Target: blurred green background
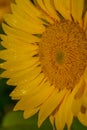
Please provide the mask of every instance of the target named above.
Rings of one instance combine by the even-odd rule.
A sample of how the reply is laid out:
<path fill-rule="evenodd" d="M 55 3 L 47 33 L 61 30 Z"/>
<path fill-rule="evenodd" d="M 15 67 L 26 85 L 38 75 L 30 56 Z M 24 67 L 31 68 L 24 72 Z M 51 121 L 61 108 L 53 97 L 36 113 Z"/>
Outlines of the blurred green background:
<path fill-rule="evenodd" d="M 9 79 L 4 79 L 0 78 L 0 130 L 52 130 L 52 127 L 48 119 L 46 120 L 40 128 L 38 128 L 37 123 L 38 116 L 37 114 L 34 116 L 30 118 L 25 120 L 23 117 L 23 112 L 21 111 L 13 112 L 13 108 L 16 103 L 16 101 L 11 100 L 11 97 L 10 99 L 9 95 L 14 88 L 13 86 L 8 86 L 6 83 L 6 81 Z M 71 128 L 71 130 L 87 130 L 87 127 L 84 126 L 75 118 L 73 121 Z M 87 9 L 87 0 L 85 0 L 85 6 L 84 8 L 86 12 Z M 1 24 L 0 25 L 0 33 L 4 33 L 2 29 Z M 4 49 L 3 48 L 0 43 L 0 50 Z M 3 62 L 2 58 L 1 60 L 0 58 L 0 63 Z M 0 73 L 2 73 L 2 71 L 4 70 L 0 69 Z M 65 126 L 64 130 L 67 130 L 67 127 Z M 1 43 L 1 38 L 0 41 Z"/>

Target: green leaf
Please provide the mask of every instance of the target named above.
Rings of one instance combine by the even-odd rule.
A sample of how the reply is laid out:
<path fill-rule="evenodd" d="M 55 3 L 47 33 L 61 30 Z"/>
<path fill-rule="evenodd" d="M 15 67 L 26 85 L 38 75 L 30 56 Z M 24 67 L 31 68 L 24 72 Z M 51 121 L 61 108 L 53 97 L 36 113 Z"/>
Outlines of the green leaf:
<path fill-rule="evenodd" d="M 32 124 L 31 126 L 27 125 L 18 125 L 9 127 L 5 128 L 7 127 L 3 128 L 5 127 L 0 128 L 0 130 L 53 130 L 48 127 L 40 128 L 39 128 L 35 126 Z"/>
<path fill-rule="evenodd" d="M 82 125 L 76 117 L 73 121 L 71 128 L 71 130 L 87 130 L 87 127 Z"/>
<path fill-rule="evenodd" d="M 6 115 L 3 120 L 2 124 L 2 128 L 4 128 L 7 130 L 9 130 L 7 129 L 5 128 L 10 128 L 9 129 L 10 130 L 10 129 L 13 130 L 25 130 L 23 129 L 28 130 L 52 130 L 52 127 L 49 121 L 50 120 L 46 120 L 40 128 L 39 129 L 37 125 L 37 121 L 38 119 L 37 114 L 34 116 L 28 119 L 24 119 L 23 116 L 23 112 L 19 111 L 15 112 L 11 112 Z"/>

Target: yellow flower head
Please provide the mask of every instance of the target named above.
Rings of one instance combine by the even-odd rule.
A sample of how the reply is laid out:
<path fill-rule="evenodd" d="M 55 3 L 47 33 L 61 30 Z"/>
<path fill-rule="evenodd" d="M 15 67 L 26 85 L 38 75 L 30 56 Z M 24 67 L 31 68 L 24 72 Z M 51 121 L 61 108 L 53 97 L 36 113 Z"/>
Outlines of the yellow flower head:
<path fill-rule="evenodd" d="M 83 11 L 84 4 L 84 0 L 33 0 L 33 3 L 29 0 L 16 0 L 16 4 L 12 4 L 12 14 L 6 15 L 5 20 L 7 24 L 3 24 L 3 28 L 6 34 L 7 35 L 1 35 L 2 40 L 2 44 L 6 49 L 0 52 L 0 58 L 7 60 L 0 65 L 1 67 L 7 70 L 1 74 L 1 78 L 2 76 L 10 79 L 6 82 L 10 85 L 16 85 L 16 87 L 10 96 L 14 99 L 19 100 L 14 109 L 15 110 L 23 110 L 25 119 L 33 115 L 38 112 L 38 125 L 39 127 L 48 116 L 54 128 L 56 126 L 57 130 L 63 130 L 65 123 L 69 130 L 73 120 L 73 117 L 77 117 L 82 124 L 87 126 L 87 13 Z"/>

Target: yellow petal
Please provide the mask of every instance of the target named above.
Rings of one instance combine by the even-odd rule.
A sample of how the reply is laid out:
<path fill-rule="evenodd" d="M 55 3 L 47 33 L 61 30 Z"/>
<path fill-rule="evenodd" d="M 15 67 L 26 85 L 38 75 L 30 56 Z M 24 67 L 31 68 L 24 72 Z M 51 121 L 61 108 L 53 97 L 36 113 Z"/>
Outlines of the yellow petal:
<path fill-rule="evenodd" d="M 73 121 L 73 114 L 71 106 L 72 106 L 72 101 L 71 97 L 69 96 L 68 98 L 71 98 L 69 100 L 67 99 L 67 101 L 65 107 L 65 115 L 66 119 L 67 129 L 70 129 L 71 125 Z M 71 102 L 70 100 L 71 99 Z"/>
<path fill-rule="evenodd" d="M 40 107 L 29 110 L 25 110 L 23 115 L 25 119 L 26 119 L 32 116 L 39 111 L 40 108 L 38 108 Z"/>
<path fill-rule="evenodd" d="M 14 43 L 13 43 L 9 40 L 5 41 L 2 41 L 1 43 L 7 50 L 8 48 L 10 52 L 10 49 L 12 51 L 13 49 L 14 52 L 20 54 L 18 53 L 22 54 L 23 53 L 24 54 L 25 52 L 25 54 L 29 52 L 30 53 L 32 54 L 32 51 L 34 55 L 34 51 L 37 51 L 38 50 L 38 46 L 33 44 L 29 44 L 25 43 L 25 45 L 23 41 L 21 43 L 21 40 L 16 40 L 12 37 L 10 38 L 14 39 Z M 5 38 L 8 39 L 8 37 Z M 7 42 L 9 41 L 9 43 Z M 18 46 L 17 44 L 18 42 Z M 23 48 L 24 46 L 24 50 Z M 23 43 L 23 44 L 22 45 L 22 43 Z"/>
<path fill-rule="evenodd" d="M 43 26 L 44 22 L 40 18 L 37 18 L 35 15 L 32 17 L 32 15 L 30 15 L 31 14 L 31 12 L 29 12 L 29 10 L 28 11 L 27 10 L 25 11 L 25 10 L 23 10 L 22 8 L 20 9 L 20 6 L 17 7 L 17 5 L 14 5 L 13 3 L 11 7 L 12 8 L 12 11 L 14 15 L 17 16 L 17 17 L 20 16 L 21 18 L 25 18 L 29 23 L 32 23 L 33 25 L 38 25 L 42 27 L 45 27 Z M 22 12 L 20 10 L 22 10 Z M 24 7 L 24 4 L 23 7 Z M 19 0 L 20 1 L 20 0 Z M 26 8 L 25 8 L 26 9 Z"/>
<path fill-rule="evenodd" d="M 29 21 L 25 19 L 24 19 L 18 15 L 12 14 L 7 14 L 9 15 L 5 15 L 5 20 L 8 24 L 9 25 L 14 28 L 18 29 L 22 31 L 24 31 L 31 34 L 42 34 L 45 30 L 45 28 L 42 24 L 42 26 L 38 24 L 32 24 L 34 23 Z"/>
<path fill-rule="evenodd" d="M 77 116 L 81 109 L 81 108 L 82 105 L 85 104 L 84 100 L 85 101 L 85 94 L 87 92 L 87 90 L 86 90 L 86 86 L 85 86 L 84 82 L 82 84 L 80 88 L 76 94 L 74 99 L 74 97 L 73 104 L 72 104 L 72 110 L 75 116 Z M 86 91 L 86 92 L 85 92 Z M 84 102 L 84 103 L 83 103 Z"/>
<path fill-rule="evenodd" d="M 69 92 L 68 90 L 64 98 L 64 99 L 61 103 L 59 107 L 59 108 L 55 114 L 55 124 L 57 129 L 59 130 L 63 130 L 63 129 L 65 125 L 66 121 L 65 112 L 66 114 L 65 107 L 69 94 L 70 94 L 70 90 Z"/>
<path fill-rule="evenodd" d="M 46 24 L 47 23 L 40 19 L 44 19 L 47 20 L 47 21 L 52 23 L 52 19 L 49 18 L 48 16 L 43 12 L 41 10 L 39 10 L 35 4 L 32 4 L 32 2 L 30 0 L 27 0 L 25 1 L 25 0 L 20 1 L 22 0 L 16 1 L 17 2 L 17 5 L 20 10 L 23 10 L 26 14 L 28 14 L 29 19 L 31 19 L 31 20 L 33 19 L 33 21 L 39 22 L 38 23 L 43 23 L 43 24 Z M 33 18 L 31 19 L 31 18 Z"/>
<path fill-rule="evenodd" d="M 81 107 L 83 103 L 83 99 L 85 91 L 85 82 L 83 80 L 83 82 L 79 89 L 75 95 L 74 99 L 73 100 L 72 107 L 72 111 L 75 116 L 77 116 L 81 109 Z"/>
<path fill-rule="evenodd" d="M 49 118 L 53 128 L 53 130 L 55 130 L 55 119 L 53 115 L 49 116 Z"/>
<path fill-rule="evenodd" d="M 20 0 L 16 0 L 17 6 L 21 8 L 23 9 L 21 10 L 23 10 L 30 15 L 31 14 L 34 18 L 35 16 L 40 17 L 41 16 L 41 12 L 33 5 L 35 4 L 31 4 L 33 3 L 29 0 L 25 0 L 27 1 L 23 0 L 22 1 Z"/>
<path fill-rule="evenodd" d="M 41 72 L 41 67 L 37 67 L 36 69 L 29 72 L 30 71 L 24 71 L 26 72 L 19 71 L 21 72 L 17 74 L 19 75 L 15 74 L 17 75 L 14 74 L 15 77 L 14 78 L 12 74 L 12 78 L 7 81 L 7 83 L 10 85 L 16 85 L 20 83 L 24 83 L 26 80 L 31 81 L 37 77 Z"/>
<path fill-rule="evenodd" d="M 57 14 L 55 9 L 53 7 L 50 0 L 44 0 L 44 3 L 49 13 L 50 17 L 52 17 L 57 20 L 59 21 L 59 18 Z"/>
<path fill-rule="evenodd" d="M 12 56 L 15 57 L 15 53 L 11 51 L 7 50 L 1 50 L 0 53 L 0 58 L 4 59 L 5 60 L 10 59 L 8 58 L 12 59 Z M 10 57 L 7 56 L 10 55 Z"/>
<path fill-rule="evenodd" d="M 36 3 L 42 8 L 40 9 L 44 10 L 48 15 L 49 13 L 44 4 L 43 0 L 35 0 L 35 4 Z"/>
<path fill-rule="evenodd" d="M 82 98 L 80 99 L 74 100 L 76 99 L 73 100 L 72 111 L 75 116 L 77 116 L 80 111 L 82 103 Z"/>
<path fill-rule="evenodd" d="M 66 122 L 68 129 L 69 129 L 72 123 L 73 118 L 72 107 L 73 101 L 75 96 L 79 89 L 82 85 L 83 81 L 83 78 L 81 78 L 80 82 L 77 84 L 69 96 L 66 103 L 65 108 L 65 112 Z"/>
<path fill-rule="evenodd" d="M 78 116 L 79 121 L 84 125 L 87 126 L 87 109 L 85 114 L 84 112 L 84 114 L 80 112 Z"/>
<path fill-rule="evenodd" d="M 29 67 L 29 70 L 31 66 L 33 69 L 33 65 L 34 67 L 40 64 L 38 60 L 40 59 L 37 57 L 30 57 L 32 58 L 28 57 L 30 58 L 26 58 L 20 59 L 22 60 L 17 60 L 18 57 L 17 57 L 16 60 L 13 60 L 5 62 L 1 64 L 0 65 L 1 68 L 7 69 L 8 72 L 4 72 L 3 71 L 2 76 L 6 76 L 7 78 L 7 75 L 13 77 L 14 77 L 14 75 L 16 76 L 18 74 L 14 74 L 16 72 L 21 70 L 21 71 L 25 69 L 27 70 Z M 22 56 L 27 56 L 25 55 L 20 55 L 19 57 Z M 26 61 L 24 62 L 23 63 L 23 59 Z M 19 71 L 18 73 L 20 73 Z M 9 74 L 6 74 L 7 73 Z"/>
<path fill-rule="evenodd" d="M 16 105 L 14 109 L 17 110 L 19 109 L 24 110 L 30 110 L 39 106 L 47 99 L 52 92 L 54 88 L 50 86 L 49 82 L 47 82 L 43 83 L 39 88 L 38 86 L 38 90 L 35 90 L 37 91 L 32 94 L 32 92 L 30 95 L 30 92 L 28 96 L 28 92 L 27 95 L 24 96 Z M 30 100 L 27 100 L 28 99 Z"/>
<path fill-rule="evenodd" d="M 87 84 L 86 84 L 84 92 L 82 105 L 87 108 Z"/>
<path fill-rule="evenodd" d="M 25 58 L 25 62 L 29 62 L 31 65 L 40 59 L 38 58 L 40 57 L 34 57 L 34 55 L 37 55 L 37 50 L 31 51 L 32 52 L 29 51 L 21 53 L 20 51 L 12 50 L 6 50 L 8 49 L 0 51 L 0 58 L 5 59 L 3 60 L 7 60 L 8 61 L 1 64 L 0 65 L 2 67 L 6 68 L 10 68 L 12 66 L 13 68 L 13 66 L 17 69 L 13 64 L 14 63 L 17 67 L 17 64 L 20 64 L 20 62 L 23 62 L 24 65 L 24 62 L 23 61 Z M 36 61 L 32 63 L 33 62 L 29 61 L 30 59 L 35 60 L 33 59 L 38 59 Z M 8 56 L 9 55 L 11 56 Z"/>
<path fill-rule="evenodd" d="M 30 41 L 25 42 L 21 40 L 23 39 L 19 39 L 15 38 L 15 36 L 14 35 L 8 36 L 2 35 L 1 37 L 3 40 L 1 44 L 5 46 L 5 48 L 8 48 L 10 52 L 10 49 L 12 51 L 13 50 L 15 52 L 19 51 L 17 52 L 20 53 L 18 52 L 22 53 L 26 52 L 30 51 L 30 52 L 34 50 L 38 50 L 39 46 L 38 48 L 38 45 L 30 43 L 28 42 Z M 31 39 L 35 37 L 31 36 L 30 36 Z M 14 43 L 13 41 L 14 38 Z"/>
<path fill-rule="evenodd" d="M 71 12 L 74 19 L 76 21 L 81 23 L 82 21 L 82 16 L 84 5 L 84 0 L 72 0 L 71 3 Z"/>
<path fill-rule="evenodd" d="M 15 80 L 17 76 L 17 78 L 22 76 L 20 75 L 23 74 L 33 71 L 36 67 L 40 65 L 40 62 L 38 62 L 38 58 L 36 57 L 32 57 L 34 58 L 24 58 L 25 62 L 23 62 L 23 59 L 16 61 L 18 60 L 16 60 L 9 62 L 9 61 L 1 63 L 0 66 L 0 68 L 6 69 L 0 76 L 4 78 L 6 77 L 9 78 L 15 78 Z"/>
<path fill-rule="evenodd" d="M 75 99 L 79 99 L 83 97 L 86 89 L 86 85 L 84 81 L 84 79 L 78 91 L 75 96 Z"/>
<path fill-rule="evenodd" d="M 87 10 L 84 17 L 84 30 L 86 30 L 87 28 Z"/>
<path fill-rule="evenodd" d="M 33 43 L 38 42 L 41 40 L 39 38 L 35 36 L 30 34 L 23 31 L 21 31 L 17 29 L 12 28 L 7 25 L 3 23 L 2 25 L 3 29 L 7 35 L 11 38 L 13 35 L 14 37 L 14 39 L 18 39 L 24 41 L 25 43 L 23 44 L 28 43 Z M 3 41 L 5 36 L 4 35 L 0 35 L 0 36 Z M 11 43 L 14 44 L 14 42 Z M 7 37 L 7 36 L 6 35 L 6 37 Z"/>
<path fill-rule="evenodd" d="M 32 95 L 32 92 L 29 96 L 27 92 L 27 94 L 24 100 L 26 101 L 29 97 L 30 99 L 30 100 L 26 102 L 25 107 L 24 105 L 24 110 L 31 109 L 35 107 L 39 106 L 45 102 L 46 99 L 47 101 L 47 99 L 52 93 L 54 89 L 54 87 L 53 87 L 48 83 L 50 82 L 46 82 L 40 85 L 40 86 L 36 88 L 37 90 L 36 89 Z M 29 104 L 31 105 L 28 105 Z"/>
<path fill-rule="evenodd" d="M 43 0 L 34 0 L 35 5 L 39 8 L 41 8 L 38 10 L 41 10 L 43 16 L 41 18 L 47 21 L 52 24 L 54 23 L 52 17 L 51 19 L 52 15 L 50 18 L 50 13 L 49 12 L 46 8 L 44 4 Z"/>
<path fill-rule="evenodd" d="M 33 92 L 37 90 L 37 86 L 38 88 L 42 83 L 43 82 L 44 84 L 44 74 L 42 73 L 38 76 L 32 81 L 31 82 L 29 81 L 28 80 L 21 84 L 19 83 L 15 89 L 13 90 L 15 91 L 11 91 L 13 92 L 9 95 L 14 99 L 19 99 L 28 93 L 28 94 L 35 93 Z"/>
<path fill-rule="evenodd" d="M 14 4 L 10 7 L 12 8 L 12 12 L 16 15 L 18 14 L 19 15 L 22 17 L 23 17 L 27 20 L 33 22 L 31 21 L 35 22 L 35 23 L 40 25 L 45 24 L 39 17 L 41 16 L 37 17 L 37 15 L 33 14 L 32 16 L 31 9 L 29 7 L 28 10 L 23 6 L 25 5 L 19 6 L 21 5 L 14 5 Z M 23 12 L 20 11 L 21 9 L 22 11 Z M 19 0 L 19 1 L 20 1 L 21 0 Z M 22 0 L 22 2 L 23 2 L 23 1 Z M 29 10 L 30 10 L 30 11 L 29 12 Z"/>
<path fill-rule="evenodd" d="M 41 8 L 43 10 L 52 18 L 57 19 L 55 20 L 59 20 L 59 19 L 55 10 L 55 8 L 54 10 L 50 0 L 43 0 L 45 1 L 41 0 L 35 0 L 35 1 Z"/>
<path fill-rule="evenodd" d="M 70 14 L 71 14 L 70 9 L 71 11 L 70 6 L 70 0 L 64 0 L 58 1 L 60 0 L 54 0 L 54 4 L 57 11 L 66 19 L 70 20 L 71 19 Z"/>
<path fill-rule="evenodd" d="M 38 126 L 40 126 L 45 119 L 53 112 L 60 103 L 64 96 L 66 92 L 66 89 L 63 90 L 59 92 L 55 89 L 52 94 L 51 96 L 50 94 L 50 98 L 49 96 L 48 101 L 47 99 L 43 105 L 42 105 L 39 113 Z"/>
<path fill-rule="evenodd" d="M 87 96 L 83 98 L 83 104 L 82 105 L 87 108 Z"/>

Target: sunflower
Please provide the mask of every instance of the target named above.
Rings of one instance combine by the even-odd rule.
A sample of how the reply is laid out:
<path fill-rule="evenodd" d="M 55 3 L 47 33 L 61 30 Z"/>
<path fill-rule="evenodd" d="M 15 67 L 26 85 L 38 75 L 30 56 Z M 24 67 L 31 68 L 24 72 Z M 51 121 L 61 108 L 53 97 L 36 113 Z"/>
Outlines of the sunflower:
<path fill-rule="evenodd" d="M 28 118 L 38 112 L 38 127 L 45 121 L 45 119 L 49 117 L 52 126 L 58 130 L 62 130 L 66 124 L 68 129 L 69 130 L 72 123 L 74 117 L 77 117 L 83 125 L 87 126 L 87 11 L 84 12 L 84 0 L 60 0 L 62 1 L 54 0 L 33 0 L 32 2 L 29 0 L 16 0 L 16 4 L 12 4 L 12 14 L 5 15 L 5 21 L 2 25 L 6 35 L 1 35 L 2 45 L 7 49 L 0 51 L 0 57 L 5 60 L 0 66 L 6 70 L 0 76 L 8 78 L 7 84 L 16 86 L 15 90 L 9 95 L 15 100 L 19 100 L 13 110 L 24 110 L 24 118 Z"/>

